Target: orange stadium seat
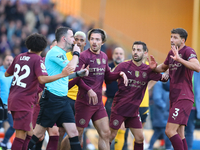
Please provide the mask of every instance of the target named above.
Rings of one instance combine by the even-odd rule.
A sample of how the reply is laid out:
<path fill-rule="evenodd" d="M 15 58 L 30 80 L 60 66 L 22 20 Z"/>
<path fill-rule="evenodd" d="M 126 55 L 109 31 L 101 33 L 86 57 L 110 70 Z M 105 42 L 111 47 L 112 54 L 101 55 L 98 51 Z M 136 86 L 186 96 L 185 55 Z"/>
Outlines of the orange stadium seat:
<path fill-rule="evenodd" d="M 15 132 L 9 140 L 12 144 L 13 143 L 15 136 Z M 0 139 L 3 139 L 4 137 L 4 132 L 0 132 Z"/>

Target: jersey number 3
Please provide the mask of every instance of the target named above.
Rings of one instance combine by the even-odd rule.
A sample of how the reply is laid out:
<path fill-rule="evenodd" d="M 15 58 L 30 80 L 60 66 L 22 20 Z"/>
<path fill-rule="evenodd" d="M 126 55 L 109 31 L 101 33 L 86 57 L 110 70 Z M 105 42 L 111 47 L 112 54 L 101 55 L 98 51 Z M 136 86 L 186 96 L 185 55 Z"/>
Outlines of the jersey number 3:
<path fill-rule="evenodd" d="M 178 113 L 180 109 L 179 108 L 175 108 L 175 114 L 174 112 L 172 118 L 175 120 L 178 115 Z"/>
<path fill-rule="evenodd" d="M 21 66 L 23 67 L 21 68 L 19 64 L 16 64 L 15 66 L 16 72 L 14 72 L 13 83 L 12 81 L 12 86 L 16 86 L 15 85 L 25 88 L 26 88 L 26 86 L 27 84 L 20 81 L 23 79 L 27 78 L 28 77 L 30 73 L 30 69 L 28 65 Z M 22 71 L 24 71 L 25 69 L 25 73 L 19 76 L 19 72 Z"/>

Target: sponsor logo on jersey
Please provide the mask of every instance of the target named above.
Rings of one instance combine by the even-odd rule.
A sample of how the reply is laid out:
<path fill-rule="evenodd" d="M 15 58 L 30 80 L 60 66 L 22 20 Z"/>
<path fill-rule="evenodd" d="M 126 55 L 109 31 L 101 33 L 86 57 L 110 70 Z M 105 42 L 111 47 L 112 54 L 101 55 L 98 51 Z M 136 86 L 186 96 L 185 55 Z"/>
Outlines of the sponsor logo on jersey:
<path fill-rule="evenodd" d="M 135 71 L 135 76 L 138 77 L 139 77 L 139 71 Z"/>
<path fill-rule="evenodd" d="M 105 72 L 105 68 L 89 68 L 89 72 Z"/>
<path fill-rule="evenodd" d="M 119 124 L 119 122 L 116 118 L 113 122 L 114 127 L 115 126 L 118 126 Z"/>
<path fill-rule="evenodd" d="M 172 70 L 177 70 L 179 66 L 180 67 L 183 65 L 181 63 L 177 63 L 175 64 L 169 64 L 169 68 Z"/>
<path fill-rule="evenodd" d="M 132 79 L 128 79 L 128 86 L 139 88 L 140 88 L 145 85 L 146 85 L 146 82 L 145 81 L 141 81 Z"/>
<path fill-rule="evenodd" d="M 79 122 L 82 126 L 83 125 L 86 123 L 85 118 L 84 120 L 83 118 L 79 120 Z"/>
<path fill-rule="evenodd" d="M 100 59 L 96 59 L 97 64 L 100 65 L 101 63 Z"/>

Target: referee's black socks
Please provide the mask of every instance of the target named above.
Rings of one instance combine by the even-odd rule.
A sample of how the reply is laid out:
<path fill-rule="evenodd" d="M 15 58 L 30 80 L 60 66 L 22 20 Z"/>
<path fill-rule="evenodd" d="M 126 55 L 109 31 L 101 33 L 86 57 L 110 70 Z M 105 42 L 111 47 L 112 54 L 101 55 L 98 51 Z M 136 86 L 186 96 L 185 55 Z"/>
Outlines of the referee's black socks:
<path fill-rule="evenodd" d="M 39 139 L 40 138 L 38 138 L 34 135 L 33 135 L 28 145 L 28 150 L 31 150 L 32 148 L 36 143 Z"/>
<path fill-rule="evenodd" d="M 82 150 L 79 140 L 78 136 L 71 138 L 69 138 L 71 149 L 72 150 Z"/>

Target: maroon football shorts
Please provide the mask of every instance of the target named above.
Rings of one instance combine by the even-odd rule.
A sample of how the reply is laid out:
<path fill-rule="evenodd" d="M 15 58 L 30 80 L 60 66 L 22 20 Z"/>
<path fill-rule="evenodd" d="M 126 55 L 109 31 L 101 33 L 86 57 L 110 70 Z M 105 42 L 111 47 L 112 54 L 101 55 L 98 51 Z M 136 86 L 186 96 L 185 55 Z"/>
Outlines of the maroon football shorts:
<path fill-rule="evenodd" d="M 107 117 L 107 114 L 105 109 L 102 103 L 102 105 L 96 105 L 98 106 L 92 105 L 94 106 L 84 104 L 79 102 L 76 102 L 75 105 L 75 120 L 77 127 L 79 127 L 83 128 L 87 127 L 90 120 L 91 118 L 93 122 L 102 118 Z"/>
<path fill-rule="evenodd" d="M 169 123 L 173 123 L 183 125 L 187 125 L 188 120 L 191 110 L 193 106 L 193 102 L 189 100 L 185 99 L 184 99 L 171 103 L 170 101 L 170 107 L 168 121 Z"/>
<path fill-rule="evenodd" d="M 17 130 L 19 130 L 30 131 L 32 122 L 33 114 L 32 112 L 26 111 L 11 111 L 13 119 L 13 128 Z"/>
<path fill-rule="evenodd" d="M 125 117 L 118 114 L 116 114 L 112 112 L 111 111 L 110 121 L 109 126 L 110 124 L 110 128 L 112 128 L 118 130 L 123 122 L 125 123 L 125 127 L 128 128 L 142 128 L 142 124 L 141 119 L 138 111 L 138 115 L 134 117 Z"/>

